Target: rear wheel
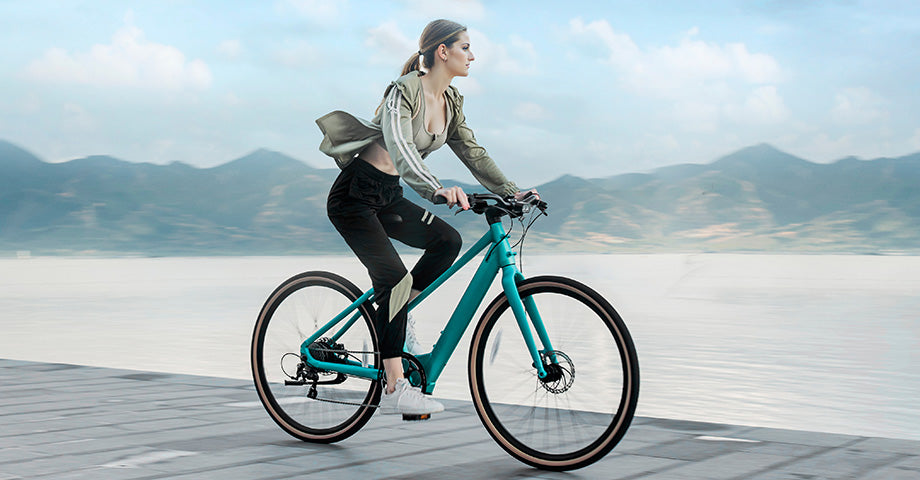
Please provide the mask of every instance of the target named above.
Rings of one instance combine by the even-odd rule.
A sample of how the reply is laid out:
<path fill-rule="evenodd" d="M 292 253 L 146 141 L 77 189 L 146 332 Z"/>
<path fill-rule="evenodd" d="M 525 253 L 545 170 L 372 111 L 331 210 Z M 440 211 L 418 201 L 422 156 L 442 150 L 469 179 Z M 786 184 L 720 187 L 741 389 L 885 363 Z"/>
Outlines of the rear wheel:
<path fill-rule="evenodd" d="M 584 467 L 602 458 L 620 441 L 631 423 L 638 399 L 639 375 L 637 356 L 630 335 L 618 314 L 606 300 L 588 287 L 573 280 L 560 277 L 538 277 L 521 282 L 517 288 L 523 300 L 532 299 L 540 313 L 554 351 L 541 353 L 548 377 L 540 380 L 505 294 L 501 295 L 488 306 L 474 332 L 470 353 L 470 389 L 477 413 L 492 437 L 511 455 L 529 465 L 548 470 L 569 470 Z M 534 335 L 539 349 L 542 342 Z"/>
<path fill-rule="evenodd" d="M 362 428 L 373 414 L 381 394 L 379 382 L 315 369 L 306 364 L 300 352 L 302 342 L 360 297 L 361 291 L 348 280 L 328 272 L 307 272 L 289 279 L 276 289 L 266 302 L 256 322 L 252 340 L 251 359 L 254 382 L 259 398 L 273 420 L 283 429 L 294 437 L 307 441 L 329 443 L 345 439 Z M 376 334 L 373 325 L 373 309 L 368 301 L 358 307 L 359 319 L 339 338 L 331 341 L 327 338 L 318 340 L 310 348 L 312 357 L 326 361 L 356 361 L 366 365 L 380 365 Z M 339 329 L 335 327 L 328 334 L 333 335 Z"/>

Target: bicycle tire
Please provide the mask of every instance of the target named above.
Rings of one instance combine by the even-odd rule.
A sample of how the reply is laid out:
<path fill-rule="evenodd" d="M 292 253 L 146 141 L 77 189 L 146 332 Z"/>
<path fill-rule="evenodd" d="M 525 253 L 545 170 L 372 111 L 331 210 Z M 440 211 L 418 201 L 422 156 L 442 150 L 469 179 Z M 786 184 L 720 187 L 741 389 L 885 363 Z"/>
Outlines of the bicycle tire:
<path fill-rule="evenodd" d="M 541 276 L 518 283 L 518 291 L 522 298 L 530 297 L 536 303 L 560 365 L 560 381 L 549 384 L 540 381 L 506 297 L 502 293 L 486 308 L 472 336 L 469 361 L 469 385 L 476 412 L 491 436 L 506 452 L 524 463 L 545 470 L 573 470 L 592 464 L 609 453 L 624 436 L 632 420 L 638 400 L 639 372 L 637 353 L 627 328 L 615 309 L 597 292 L 578 282 L 564 277 Z M 505 329 L 512 330 L 504 342 L 501 338 Z"/>
<path fill-rule="evenodd" d="M 330 272 L 312 271 L 297 275 L 283 282 L 267 299 L 256 322 L 251 345 L 251 363 L 254 383 L 260 400 L 272 419 L 285 431 L 296 438 L 309 442 L 328 443 L 340 441 L 354 434 L 364 426 L 373 414 L 379 401 L 381 391 L 380 382 L 348 376 L 343 383 L 334 385 L 317 385 L 317 395 L 315 399 L 308 396 L 310 385 L 284 385 L 296 369 L 295 363 L 301 363 L 300 346 L 311 334 L 360 297 L 362 293 L 355 285 L 346 279 Z M 361 317 L 338 342 L 349 352 L 357 352 L 369 364 L 380 365 L 379 350 L 373 320 L 373 308 L 369 301 L 358 306 Z M 319 372 L 320 379 L 334 378 L 332 372 Z"/>

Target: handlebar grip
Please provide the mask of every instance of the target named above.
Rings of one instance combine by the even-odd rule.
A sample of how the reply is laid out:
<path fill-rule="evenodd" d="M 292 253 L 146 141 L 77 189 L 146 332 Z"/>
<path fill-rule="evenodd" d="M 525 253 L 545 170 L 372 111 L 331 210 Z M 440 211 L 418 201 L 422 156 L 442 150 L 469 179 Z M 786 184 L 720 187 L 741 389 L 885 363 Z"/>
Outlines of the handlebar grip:
<path fill-rule="evenodd" d="M 432 200 L 435 205 L 446 204 L 447 202 L 447 198 L 441 195 L 435 195 Z"/>

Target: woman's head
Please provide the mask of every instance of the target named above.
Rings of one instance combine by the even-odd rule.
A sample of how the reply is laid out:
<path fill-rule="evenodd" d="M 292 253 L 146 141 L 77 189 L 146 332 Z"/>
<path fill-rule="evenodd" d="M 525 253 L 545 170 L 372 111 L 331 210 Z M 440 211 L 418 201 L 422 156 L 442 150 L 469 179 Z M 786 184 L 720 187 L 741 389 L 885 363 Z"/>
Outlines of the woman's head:
<path fill-rule="evenodd" d="M 430 22 L 424 29 L 419 40 L 419 50 L 411 56 L 404 66 L 402 74 L 404 75 L 412 71 L 421 70 L 422 65 L 429 70 L 439 62 L 445 63 L 452 62 L 449 66 L 459 74 L 465 75 L 465 69 L 460 70 L 461 63 L 467 65 L 472 59 L 472 54 L 467 54 L 469 47 L 469 38 L 466 27 L 450 20 L 440 19 Z M 470 57 L 465 61 L 458 53 Z M 465 43 L 466 47 L 461 46 Z"/>

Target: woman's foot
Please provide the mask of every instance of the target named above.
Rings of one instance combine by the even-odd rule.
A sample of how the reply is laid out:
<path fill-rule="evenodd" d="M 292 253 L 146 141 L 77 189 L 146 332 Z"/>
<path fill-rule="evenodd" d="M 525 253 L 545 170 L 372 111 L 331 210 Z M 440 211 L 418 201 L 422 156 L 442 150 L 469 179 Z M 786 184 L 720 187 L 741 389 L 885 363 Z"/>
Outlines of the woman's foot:
<path fill-rule="evenodd" d="M 444 410 L 444 406 L 440 403 L 430 398 L 421 392 L 420 388 L 416 387 L 412 387 L 406 379 L 401 378 L 396 381 L 395 390 L 391 393 L 384 393 L 381 397 L 379 404 L 380 413 L 385 414 L 422 415 L 440 412 Z"/>

